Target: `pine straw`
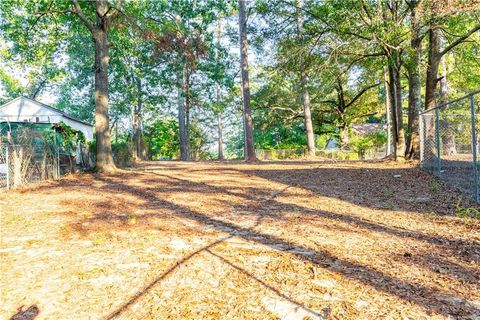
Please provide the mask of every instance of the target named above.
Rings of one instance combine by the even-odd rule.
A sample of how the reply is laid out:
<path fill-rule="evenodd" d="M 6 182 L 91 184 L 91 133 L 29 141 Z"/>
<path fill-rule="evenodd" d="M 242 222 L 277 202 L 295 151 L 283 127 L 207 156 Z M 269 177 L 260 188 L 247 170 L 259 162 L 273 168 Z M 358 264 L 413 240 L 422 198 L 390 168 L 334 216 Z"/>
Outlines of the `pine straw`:
<path fill-rule="evenodd" d="M 442 319 L 447 318 L 464 319 L 480 317 L 480 220 L 453 218 L 458 196 L 412 165 L 377 162 L 210 163 L 186 164 L 168 162 L 144 163 L 136 169 L 113 174 L 77 175 L 0 195 L 1 229 L 1 293 L 0 318 L 9 319 L 21 305 L 39 307 L 38 319 L 375 319 Z M 475 205 L 463 200 L 464 207 Z"/>

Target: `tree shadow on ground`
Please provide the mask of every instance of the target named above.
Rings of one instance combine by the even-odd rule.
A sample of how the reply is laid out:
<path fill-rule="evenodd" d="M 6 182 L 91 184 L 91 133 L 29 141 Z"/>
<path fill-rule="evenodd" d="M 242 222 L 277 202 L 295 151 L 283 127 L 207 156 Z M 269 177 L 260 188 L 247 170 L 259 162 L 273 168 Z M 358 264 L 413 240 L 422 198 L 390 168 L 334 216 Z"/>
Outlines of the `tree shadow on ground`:
<path fill-rule="evenodd" d="M 480 312 L 478 308 L 459 296 L 449 294 L 438 288 L 422 285 L 397 278 L 368 266 L 338 257 L 325 250 L 310 248 L 255 229 L 266 218 L 277 219 L 289 227 L 280 214 L 267 215 L 267 211 L 274 211 L 278 207 L 307 216 L 323 218 L 333 222 L 340 222 L 354 227 L 356 232 L 377 232 L 404 239 L 414 239 L 432 244 L 447 254 L 455 255 L 462 259 L 471 259 L 479 256 L 480 246 L 478 242 L 431 235 L 421 232 L 397 228 L 375 222 L 353 215 L 309 209 L 300 205 L 281 203 L 276 200 L 276 195 L 259 190 L 252 195 L 255 188 L 250 188 L 244 193 L 233 191 L 227 188 L 153 172 L 140 173 L 136 172 L 113 175 L 95 175 L 95 181 L 101 182 L 100 186 L 94 187 L 87 183 L 83 186 L 77 187 L 74 182 L 58 182 L 63 185 L 70 183 L 77 188 L 93 193 L 114 193 L 122 191 L 152 209 L 145 218 L 162 218 L 163 214 L 157 211 L 169 210 L 175 216 L 187 219 L 226 234 L 226 238 L 236 237 L 279 250 L 380 291 L 396 296 L 405 301 L 421 306 L 428 312 L 432 312 L 460 317 Z M 244 210 L 242 214 L 256 219 L 250 228 L 203 213 L 189 207 L 165 200 L 164 193 L 192 192 L 201 196 L 202 193 L 221 194 L 238 197 L 247 202 L 248 210 Z M 303 170 L 270 170 L 263 172 L 252 170 L 236 171 L 285 184 L 284 190 L 289 186 L 300 187 L 312 191 L 321 196 L 337 198 L 341 198 L 337 191 L 328 190 L 336 174 L 343 174 L 345 179 L 366 179 L 372 183 L 376 183 L 367 176 L 357 177 L 348 174 L 341 169 L 325 177 L 325 169 L 315 169 L 309 174 L 322 175 L 327 184 L 325 189 L 317 190 L 315 184 L 308 183 L 309 175 Z M 103 212 L 97 212 L 89 217 L 80 217 L 74 223 L 84 225 L 83 232 L 95 231 L 101 228 L 112 229 L 112 221 L 119 220 L 125 229 L 125 217 L 121 214 L 109 212 L 115 205 L 115 198 L 100 202 Z M 123 312 L 140 297 L 146 294 L 166 276 L 165 272 L 141 290 L 121 307 L 109 315 L 118 314 Z M 293 176 L 299 173 L 302 177 L 292 182 L 281 174 Z M 352 197 L 362 186 L 356 185 L 353 181 L 354 189 L 347 192 Z M 429 268 L 429 259 L 419 260 Z M 137 185 L 130 184 L 128 180 L 139 180 Z M 469 270 L 461 270 L 457 268 L 457 272 L 467 274 Z M 274 177 L 270 176 L 271 171 L 277 171 Z M 396 171 L 386 170 L 389 175 Z M 440 301 L 437 297 L 441 295 L 444 299 Z M 44 188 L 54 188 L 55 184 Z M 169 273 L 183 260 L 180 260 L 174 267 Z M 208 176 L 209 168 L 204 172 Z M 80 209 L 83 203 L 77 203 Z M 231 167 L 225 170 L 231 172 Z M 230 207 L 237 205 L 232 203 Z"/>
<path fill-rule="evenodd" d="M 242 173 L 309 190 L 320 196 L 335 198 L 358 205 L 374 208 L 416 212 L 422 213 L 431 212 L 438 214 L 455 214 L 455 205 L 462 196 L 436 180 L 433 176 L 416 168 L 394 168 L 390 169 L 360 168 L 323 168 L 299 169 L 285 169 L 263 170 L 239 169 Z M 480 208 L 480 204 L 464 199 L 463 202 L 467 205 Z"/>
<path fill-rule="evenodd" d="M 409 282 L 384 273 L 371 267 L 340 258 L 324 250 L 315 250 L 292 242 L 273 235 L 254 230 L 257 224 L 252 227 L 245 227 L 207 215 L 187 207 L 163 199 L 161 191 L 127 184 L 128 176 L 116 177 L 103 176 L 97 178 L 104 183 L 100 190 L 121 190 L 148 202 L 153 202 L 158 209 L 167 208 L 174 210 L 176 216 L 194 221 L 226 234 L 230 237 L 236 237 L 280 250 L 350 279 L 357 281 L 380 291 L 396 296 L 405 301 L 422 307 L 428 312 L 434 312 L 446 315 L 463 316 L 480 312 L 478 308 L 460 297 L 449 294 L 442 290 L 432 287 Z M 478 251 L 478 243 L 453 240 L 441 237 L 435 237 L 412 231 L 396 229 L 351 216 L 334 213 L 316 211 L 293 205 L 287 205 L 287 210 L 295 210 L 307 215 L 321 216 L 328 219 L 343 221 L 371 231 L 386 233 L 403 238 L 410 238 L 428 242 L 456 252 L 458 246 L 467 246 Z M 229 191 L 223 188 L 180 179 L 169 176 L 176 189 L 180 183 L 186 193 L 190 187 L 197 191 L 200 185 L 207 193 L 209 189 L 228 194 Z M 252 198 L 248 195 L 240 195 L 235 192 L 235 195 L 251 201 L 261 201 L 264 206 L 270 201 L 275 203 L 276 199 L 264 199 L 257 197 Z M 162 276 L 138 292 L 133 298 L 146 294 L 149 288 L 157 283 L 164 276 Z M 154 181 L 151 173 L 141 177 L 135 175 L 135 179 L 147 179 L 150 186 Z M 107 226 L 111 218 L 107 215 L 95 217 L 97 223 L 107 218 L 104 222 Z M 158 175 L 158 181 L 165 182 L 165 175 Z M 440 301 L 435 297 L 439 296 L 445 297 Z"/>
<path fill-rule="evenodd" d="M 440 256 L 431 252 L 407 252 L 407 253 L 392 255 L 391 259 L 394 261 L 409 265 L 416 268 L 422 268 L 439 274 L 439 276 L 444 275 L 448 277 L 456 279 L 463 283 L 469 283 L 474 285 L 480 283 L 480 270 L 475 266 L 478 264 L 471 260 L 471 269 L 460 265 L 449 260 L 445 257 Z"/>
<path fill-rule="evenodd" d="M 9 320 L 32 320 L 36 318 L 39 314 L 40 312 L 39 308 L 35 305 L 31 305 L 31 306 L 25 309 L 24 306 L 23 306 L 18 309 L 16 314 L 12 316 Z"/>
<path fill-rule="evenodd" d="M 480 243 L 475 241 L 467 241 L 460 239 L 453 239 L 441 236 L 435 236 L 412 230 L 397 228 L 371 221 L 357 216 L 321 210 L 315 210 L 294 204 L 281 203 L 275 200 L 279 194 L 275 194 L 272 198 L 270 193 L 260 190 L 256 190 L 254 196 L 248 193 L 242 193 L 232 192 L 226 188 L 214 186 L 203 182 L 195 182 L 192 189 L 192 181 L 154 172 L 150 172 L 150 174 L 170 179 L 174 181 L 174 188 L 183 192 L 189 192 L 193 191 L 201 193 L 220 193 L 240 197 L 249 202 L 241 208 L 249 207 L 249 211 L 243 211 L 242 214 L 249 214 L 263 218 L 270 216 L 282 220 L 281 216 L 275 213 L 274 209 L 280 209 L 292 212 L 297 212 L 316 217 L 326 218 L 330 220 L 343 222 L 360 228 L 364 231 L 372 231 L 391 235 L 402 238 L 420 240 L 449 249 L 451 253 L 461 258 L 473 259 L 480 262 Z M 155 179 L 147 179 L 148 184 L 155 184 Z M 168 188 L 154 191 L 157 192 L 168 192 Z M 243 189 L 240 185 L 239 189 Z"/>

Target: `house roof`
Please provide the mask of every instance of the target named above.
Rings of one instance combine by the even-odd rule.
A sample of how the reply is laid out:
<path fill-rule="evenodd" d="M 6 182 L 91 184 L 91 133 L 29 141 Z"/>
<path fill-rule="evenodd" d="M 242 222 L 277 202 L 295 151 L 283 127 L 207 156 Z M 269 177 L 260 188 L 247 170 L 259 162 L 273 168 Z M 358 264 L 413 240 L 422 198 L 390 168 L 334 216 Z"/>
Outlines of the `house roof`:
<path fill-rule="evenodd" d="M 68 114 L 61 110 L 60 110 L 48 105 L 24 96 L 20 96 L 0 106 L 0 110 L 1 109 L 14 102 L 18 100 L 22 100 L 22 99 L 30 101 L 40 106 L 44 107 L 53 111 L 69 119 L 89 126 L 93 127 L 93 125 L 89 123 L 82 120 L 76 118 Z"/>
<path fill-rule="evenodd" d="M 382 123 L 359 123 L 355 124 L 351 124 L 351 130 L 356 134 L 361 136 L 374 133 L 381 131 L 385 131 L 386 129 L 386 125 Z"/>

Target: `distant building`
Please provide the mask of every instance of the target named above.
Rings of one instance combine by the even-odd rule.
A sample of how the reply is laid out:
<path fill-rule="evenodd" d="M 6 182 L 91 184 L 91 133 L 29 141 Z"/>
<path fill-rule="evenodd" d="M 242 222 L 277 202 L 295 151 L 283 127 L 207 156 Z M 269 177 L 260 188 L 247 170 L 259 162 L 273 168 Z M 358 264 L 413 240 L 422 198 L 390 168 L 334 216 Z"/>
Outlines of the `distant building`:
<path fill-rule="evenodd" d="M 93 140 L 93 126 L 86 122 L 75 118 L 60 110 L 54 108 L 50 106 L 31 99 L 27 97 L 19 97 L 6 103 L 0 107 L 0 124 L 2 124 L 2 130 L 5 124 L 20 123 L 56 124 L 62 122 L 74 129 L 83 133 L 86 139 L 90 141 Z"/>
<path fill-rule="evenodd" d="M 357 136 L 361 137 L 366 135 L 369 134 L 373 134 L 379 132 L 386 132 L 387 128 L 386 124 L 380 123 L 359 123 L 355 124 L 351 124 L 350 128 L 352 133 Z"/>

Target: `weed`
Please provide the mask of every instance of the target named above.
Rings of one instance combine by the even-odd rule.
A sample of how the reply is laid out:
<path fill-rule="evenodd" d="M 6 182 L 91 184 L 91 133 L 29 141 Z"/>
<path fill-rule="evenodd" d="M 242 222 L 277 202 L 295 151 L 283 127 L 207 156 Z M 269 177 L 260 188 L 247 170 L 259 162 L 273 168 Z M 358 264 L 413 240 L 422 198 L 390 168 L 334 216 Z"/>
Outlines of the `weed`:
<path fill-rule="evenodd" d="M 388 197 L 392 197 L 394 195 L 394 191 L 393 191 L 389 189 L 385 189 L 383 192 L 384 196 Z"/>
<path fill-rule="evenodd" d="M 384 203 L 383 205 L 382 203 L 382 208 L 390 210 L 393 210 L 394 209 L 394 205 L 390 203 Z"/>
<path fill-rule="evenodd" d="M 93 240 L 92 243 L 94 246 L 98 246 L 104 243 L 105 240 L 105 236 L 102 234 L 97 234 Z"/>
<path fill-rule="evenodd" d="M 135 215 L 131 214 L 132 215 L 129 215 L 128 219 L 128 223 L 131 225 L 135 225 L 137 223 L 137 219 Z"/>
<path fill-rule="evenodd" d="M 439 183 L 435 180 L 434 179 L 431 183 L 431 191 L 434 193 L 438 193 L 440 191 L 440 187 Z"/>
<path fill-rule="evenodd" d="M 480 210 L 474 208 L 464 207 L 461 204 L 461 200 L 460 198 L 456 205 L 456 215 L 457 217 L 468 218 L 475 218 L 480 219 Z"/>

